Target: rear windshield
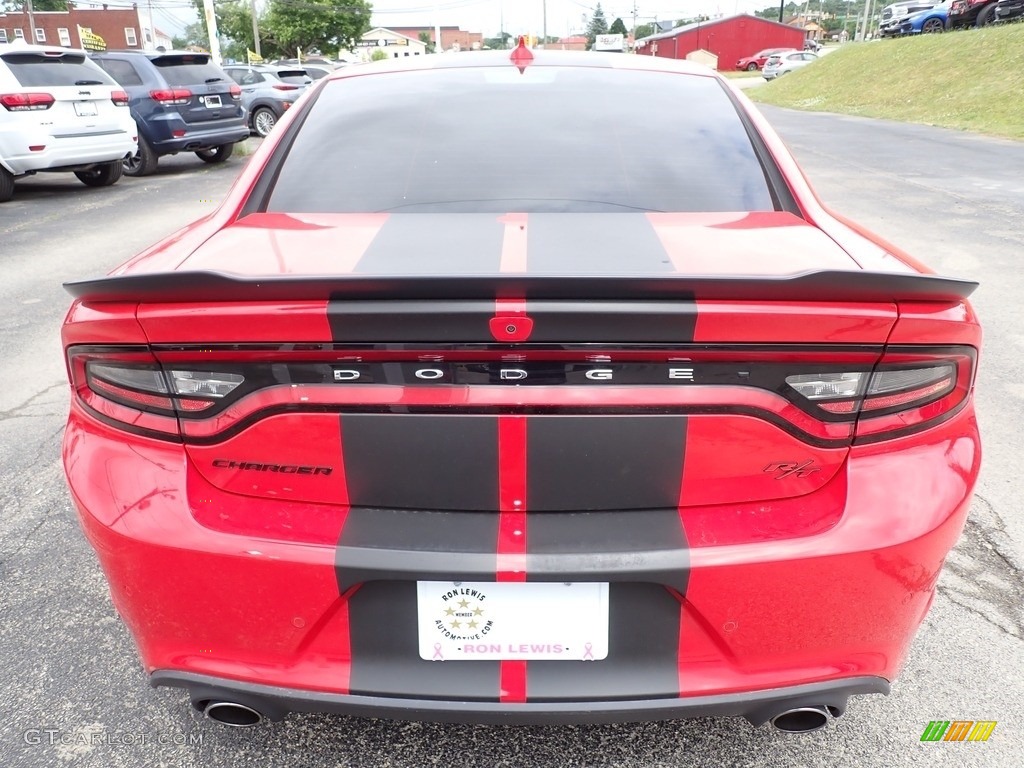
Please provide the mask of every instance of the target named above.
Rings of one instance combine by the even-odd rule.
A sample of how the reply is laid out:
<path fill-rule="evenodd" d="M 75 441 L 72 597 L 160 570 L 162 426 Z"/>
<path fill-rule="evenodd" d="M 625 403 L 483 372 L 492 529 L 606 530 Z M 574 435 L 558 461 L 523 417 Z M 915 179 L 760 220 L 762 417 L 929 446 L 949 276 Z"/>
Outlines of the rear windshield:
<path fill-rule="evenodd" d="M 275 73 L 282 82 L 297 84 L 304 84 L 309 82 L 310 78 L 306 71 L 301 69 L 295 70 L 279 70 Z"/>
<path fill-rule="evenodd" d="M 64 86 L 83 85 L 115 85 L 114 81 L 93 62 L 83 55 L 73 54 L 65 54 L 57 56 L 47 56 L 35 53 L 9 53 L 2 56 L 4 62 L 10 69 L 20 84 L 26 87 Z"/>
<path fill-rule="evenodd" d="M 530 67 L 522 74 L 513 66 L 432 70 L 348 78 L 326 83 L 283 161 L 266 209 L 281 212 L 467 212 L 753 211 L 774 209 L 769 185 L 738 113 L 719 82 L 707 77 L 610 69 Z"/>
<path fill-rule="evenodd" d="M 175 86 L 195 85 L 223 81 L 227 81 L 225 74 L 205 56 L 176 56 L 172 57 L 161 57 L 153 59 L 153 63 L 159 70 L 168 85 Z"/>

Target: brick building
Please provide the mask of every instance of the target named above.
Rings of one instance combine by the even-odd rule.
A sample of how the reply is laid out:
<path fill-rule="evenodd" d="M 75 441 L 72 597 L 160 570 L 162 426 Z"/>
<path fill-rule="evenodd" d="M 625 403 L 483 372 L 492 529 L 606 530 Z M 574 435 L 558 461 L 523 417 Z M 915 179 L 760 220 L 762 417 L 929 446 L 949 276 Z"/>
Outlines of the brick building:
<path fill-rule="evenodd" d="M 483 33 L 463 31 L 459 26 L 441 26 L 442 50 L 479 50 L 483 45 Z M 435 27 L 388 27 L 392 31 L 403 36 L 414 39 L 418 39 L 421 32 L 427 33 L 429 42 L 433 43 L 435 39 Z"/>
<path fill-rule="evenodd" d="M 76 48 L 91 47 L 89 35 L 80 34 L 80 30 L 97 35 L 103 40 L 107 49 L 154 49 L 161 47 L 170 48 L 170 39 L 158 30 L 150 28 L 148 14 L 135 6 L 130 7 L 74 8 L 69 5 L 68 11 L 37 11 L 33 13 L 34 35 L 27 14 L 19 11 L 0 11 L 0 43 L 10 43 L 22 39 L 27 42 Z"/>

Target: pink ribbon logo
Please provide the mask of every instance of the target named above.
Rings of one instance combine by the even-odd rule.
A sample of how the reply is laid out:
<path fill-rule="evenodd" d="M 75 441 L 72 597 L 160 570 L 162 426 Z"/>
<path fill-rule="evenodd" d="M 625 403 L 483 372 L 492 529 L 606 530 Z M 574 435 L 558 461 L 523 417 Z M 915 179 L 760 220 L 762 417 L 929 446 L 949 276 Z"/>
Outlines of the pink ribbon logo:
<path fill-rule="evenodd" d="M 593 655 L 591 642 L 585 642 L 585 652 L 582 660 L 595 660 Z"/>
<path fill-rule="evenodd" d="M 445 660 L 441 652 L 441 643 L 434 643 L 434 652 L 432 660 Z"/>

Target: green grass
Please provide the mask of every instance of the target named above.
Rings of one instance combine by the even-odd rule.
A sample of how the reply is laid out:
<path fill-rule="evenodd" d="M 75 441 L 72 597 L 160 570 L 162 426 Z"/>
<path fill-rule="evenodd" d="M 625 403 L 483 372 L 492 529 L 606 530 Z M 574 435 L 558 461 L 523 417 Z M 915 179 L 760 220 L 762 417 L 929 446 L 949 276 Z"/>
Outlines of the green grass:
<path fill-rule="evenodd" d="M 746 92 L 753 100 L 769 104 L 805 110 L 834 112 L 942 126 L 1024 140 L 1024 22 L 948 33 L 843 45 L 814 64 Z"/>

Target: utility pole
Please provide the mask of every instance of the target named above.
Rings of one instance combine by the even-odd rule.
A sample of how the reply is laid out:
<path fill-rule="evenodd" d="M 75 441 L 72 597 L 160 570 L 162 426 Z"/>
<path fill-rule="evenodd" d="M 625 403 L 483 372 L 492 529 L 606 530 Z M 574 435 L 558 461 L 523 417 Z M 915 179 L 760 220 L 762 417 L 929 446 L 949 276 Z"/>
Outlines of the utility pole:
<path fill-rule="evenodd" d="M 155 29 L 153 18 L 153 11 L 152 0 L 148 0 L 148 14 L 149 28 L 150 42 L 153 50 L 156 50 Z"/>
<path fill-rule="evenodd" d="M 441 31 L 439 3 L 435 2 L 434 6 L 435 16 L 435 53 L 442 53 L 444 50 L 441 37 Z"/>
<path fill-rule="evenodd" d="M 257 16 L 256 9 L 255 0 L 250 0 L 251 6 L 252 23 L 254 40 L 254 51 L 257 55 L 257 57 L 262 58 Z"/>
<path fill-rule="evenodd" d="M 26 10 L 30 27 L 30 44 L 36 44 L 35 34 L 34 11 L 32 3 L 32 0 L 27 0 L 26 5 Z"/>
<path fill-rule="evenodd" d="M 636 4 L 634 1 L 632 17 L 633 16 L 632 32 L 633 42 L 631 48 L 631 53 L 636 53 L 636 41 L 637 37 L 636 33 L 637 27 L 637 17 L 638 9 Z"/>
<path fill-rule="evenodd" d="M 542 24 L 543 46 L 546 48 L 548 38 L 547 31 L 547 23 L 546 0 L 542 0 Z"/>
<path fill-rule="evenodd" d="M 219 36 L 215 14 L 213 0 L 204 0 L 204 14 L 206 19 L 209 38 L 210 48 L 211 55 L 215 64 L 220 67 L 222 61 L 219 42 Z"/>

